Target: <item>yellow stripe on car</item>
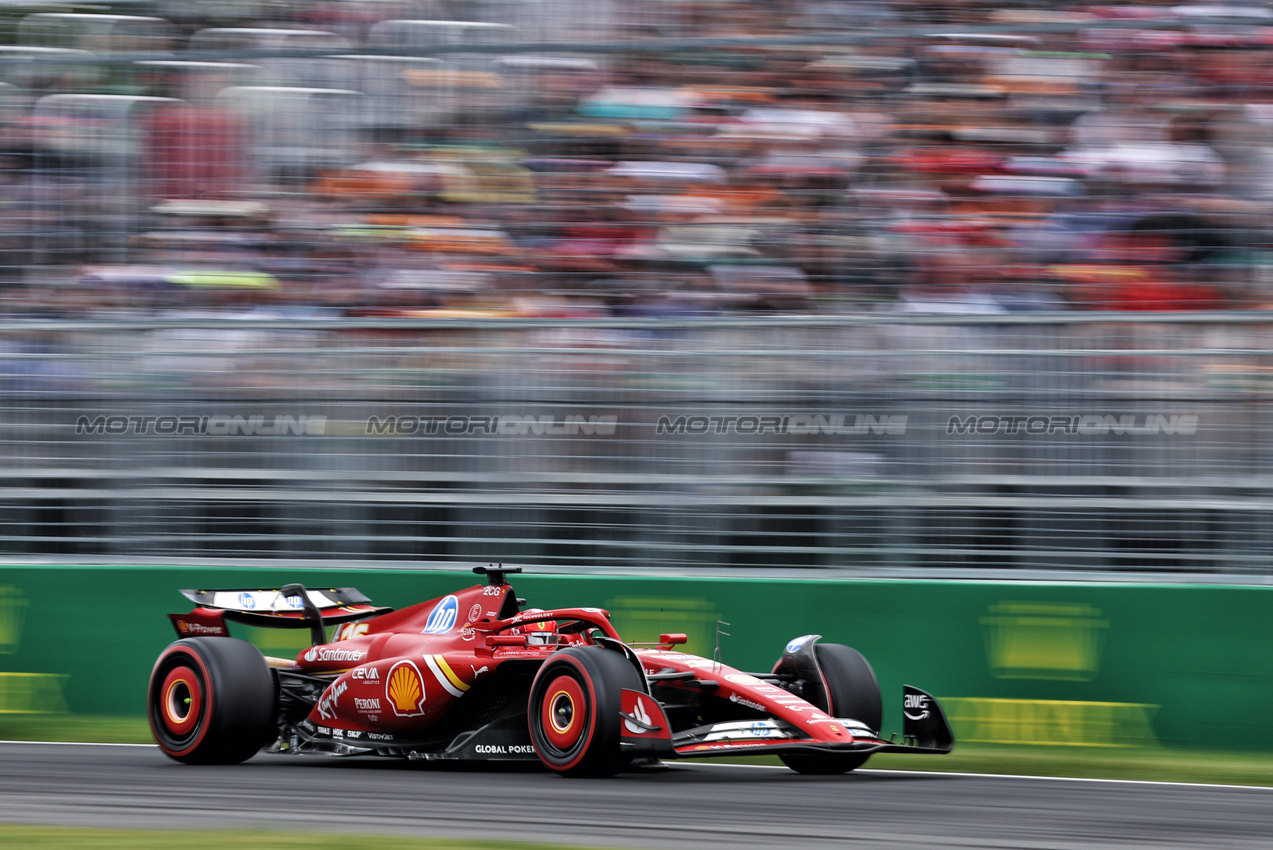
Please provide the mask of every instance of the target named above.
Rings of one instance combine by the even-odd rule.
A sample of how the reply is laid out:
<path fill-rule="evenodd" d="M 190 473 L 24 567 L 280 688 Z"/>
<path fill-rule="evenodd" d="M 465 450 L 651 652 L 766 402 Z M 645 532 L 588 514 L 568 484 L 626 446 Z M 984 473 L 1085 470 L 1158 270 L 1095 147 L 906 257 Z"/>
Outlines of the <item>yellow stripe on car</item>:
<path fill-rule="evenodd" d="M 455 697 L 459 697 L 471 687 L 457 676 L 441 655 L 424 656 L 426 663 L 444 689 Z"/>

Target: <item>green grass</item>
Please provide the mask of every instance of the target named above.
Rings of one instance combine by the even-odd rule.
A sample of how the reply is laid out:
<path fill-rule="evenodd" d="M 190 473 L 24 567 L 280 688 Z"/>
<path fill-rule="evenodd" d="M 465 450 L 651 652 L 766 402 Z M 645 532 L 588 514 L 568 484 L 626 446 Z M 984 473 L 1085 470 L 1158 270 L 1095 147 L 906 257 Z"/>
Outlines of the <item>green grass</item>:
<path fill-rule="evenodd" d="M 0 714 L 0 740 L 85 742 L 108 743 L 154 743 L 145 717 L 101 717 L 77 715 Z"/>
<path fill-rule="evenodd" d="M 523 850 L 561 850 L 563 845 L 436 839 L 424 839 L 306 833 L 244 832 L 218 832 L 211 844 L 247 850 L 507 850 L 511 845 Z M 0 843 L 12 847 L 87 850 L 167 850 L 203 843 L 192 838 L 189 832 L 38 827 L 0 824 Z"/>
<path fill-rule="evenodd" d="M 1254 753 L 1153 748 L 1077 747 L 976 744 L 960 744 L 951 755 L 937 756 L 886 754 L 875 755 L 868 764 L 869 768 L 1144 780 L 1273 786 L 1273 753 Z M 38 715 L 0 714 L 0 740 L 105 742 L 110 743 L 153 743 L 148 726 L 144 718 L 65 715 Z M 713 760 L 729 762 L 780 765 L 778 758 L 770 756 Z"/>
<path fill-rule="evenodd" d="M 961 746 L 947 756 L 909 756 L 898 754 L 883 754 L 872 759 L 872 766 L 882 768 L 1117 779 L 1273 786 L 1273 752 L 1233 752 L 1164 748 L 1074 747 L 970 744 Z"/>

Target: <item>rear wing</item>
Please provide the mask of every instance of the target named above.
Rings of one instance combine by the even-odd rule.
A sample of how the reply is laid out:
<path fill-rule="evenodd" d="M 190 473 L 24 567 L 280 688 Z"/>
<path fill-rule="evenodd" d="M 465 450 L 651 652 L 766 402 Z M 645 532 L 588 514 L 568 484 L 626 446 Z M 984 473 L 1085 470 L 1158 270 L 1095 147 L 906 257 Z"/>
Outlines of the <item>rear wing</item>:
<path fill-rule="evenodd" d="M 299 584 L 290 584 L 279 588 L 180 590 L 182 594 L 198 606 L 188 614 L 168 614 L 180 637 L 201 635 L 228 636 L 226 621 L 273 628 L 310 628 L 315 645 L 325 642 L 323 626 L 345 623 L 390 612 L 393 608 L 373 606 L 368 598 L 353 588 L 326 588 L 308 589 Z"/>

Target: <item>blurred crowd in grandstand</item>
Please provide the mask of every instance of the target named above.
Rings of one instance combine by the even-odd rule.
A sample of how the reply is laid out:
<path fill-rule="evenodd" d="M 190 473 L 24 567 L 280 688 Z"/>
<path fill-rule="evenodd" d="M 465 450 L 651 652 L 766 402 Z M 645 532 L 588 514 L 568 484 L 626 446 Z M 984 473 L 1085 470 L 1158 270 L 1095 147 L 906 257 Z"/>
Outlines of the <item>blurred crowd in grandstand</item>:
<path fill-rule="evenodd" d="M 7 317 L 133 315 L 659 317 L 795 313 L 1266 309 L 1273 291 L 1273 13 L 1268 6 L 995 4 L 962 0 L 356 0 L 212 2 L 109 3 L 110 14 L 4 8 L 0 71 L 0 312 Z"/>

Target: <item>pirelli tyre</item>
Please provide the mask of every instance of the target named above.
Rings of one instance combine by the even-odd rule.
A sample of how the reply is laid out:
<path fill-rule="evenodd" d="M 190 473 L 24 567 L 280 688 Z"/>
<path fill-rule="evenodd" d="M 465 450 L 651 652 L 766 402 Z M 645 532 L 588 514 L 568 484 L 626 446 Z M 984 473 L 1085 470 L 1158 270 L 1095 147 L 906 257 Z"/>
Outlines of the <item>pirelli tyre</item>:
<path fill-rule="evenodd" d="M 178 761 L 191 764 L 235 764 L 250 758 L 265 744 L 273 731 L 276 712 L 274 680 L 259 650 L 246 641 L 223 637 L 196 637 L 178 640 L 162 652 L 153 668 L 148 689 L 148 714 L 152 733 L 163 753 Z"/>
<path fill-rule="evenodd" d="M 575 777 L 600 777 L 611 776 L 628 766 L 632 758 L 623 754 L 620 747 L 621 689 L 642 690 L 641 680 L 631 662 L 619 652 L 601 647 L 575 647 L 555 653 L 539 670 L 532 684 L 528 706 L 528 723 L 532 740 L 542 764 L 560 775 Z"/>
<path fill-rule="evenodd" d="M 809 700 L 834 717 L 858 720 L 877 732 L 881 729 L 883 709 L 879 685 L 871 666 L 860 653 L 848 646 L 836 644 L 818 644 L 813 648 L 826 686 L 826 693 Z M 822 775 L 841 774 L 858 768 L 868 760 L 870 754 L 842 753 L 791 753 L 779 756 L 787 766 L 801 774 Z"/>

